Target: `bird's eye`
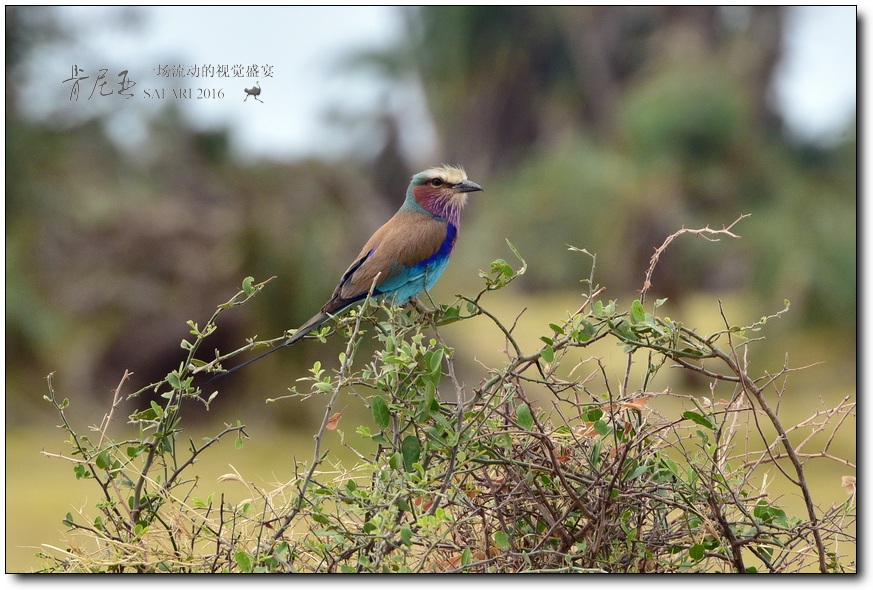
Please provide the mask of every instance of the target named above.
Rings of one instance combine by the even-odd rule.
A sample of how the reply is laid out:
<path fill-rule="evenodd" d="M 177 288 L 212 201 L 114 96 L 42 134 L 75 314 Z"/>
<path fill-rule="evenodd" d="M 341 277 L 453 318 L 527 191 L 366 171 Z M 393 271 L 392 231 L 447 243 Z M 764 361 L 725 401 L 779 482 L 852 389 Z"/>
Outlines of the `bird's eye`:
<path fill-rule="evenodd" d="M 443 182 L 441 179 L 437 178 L 433 179 L 430 183 L 432 187 L 438 187 L 442 186 Z"/>

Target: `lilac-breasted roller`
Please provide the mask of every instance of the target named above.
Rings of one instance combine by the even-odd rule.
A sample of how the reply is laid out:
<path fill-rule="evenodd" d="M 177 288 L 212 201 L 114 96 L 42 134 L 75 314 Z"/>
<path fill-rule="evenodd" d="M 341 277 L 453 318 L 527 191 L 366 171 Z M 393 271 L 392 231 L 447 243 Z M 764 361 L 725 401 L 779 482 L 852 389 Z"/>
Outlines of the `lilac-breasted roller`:
<path fill-rule="evenodd" d="M 334 316 L 367 297 L 372 288 L 374 296 L 385 298 L 396 305 L 401 306 L 420 293 L 431 289 L 446 268 L 457 240 L 460 222 L 460 212 L 467 200 L 468 193 L 483 190 L 479 185 L 469 180 L 462 168 L 443 166 L 429 169 L 414 175 L 407 190 L 405 201 L 396 214 L 375 232 L 343 275 L 332 296 L 316 315 L 302 325 L 286 342 L 267 352 L 220 375 L 224 375 L 293 343 Z"/>

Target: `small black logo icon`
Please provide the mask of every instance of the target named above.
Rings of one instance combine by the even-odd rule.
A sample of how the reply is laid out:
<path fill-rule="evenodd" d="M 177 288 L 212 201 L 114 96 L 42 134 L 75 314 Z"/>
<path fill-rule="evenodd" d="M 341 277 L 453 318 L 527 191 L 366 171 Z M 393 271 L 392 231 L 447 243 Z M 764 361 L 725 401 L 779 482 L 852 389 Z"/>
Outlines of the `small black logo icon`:
<path fill-rule="evenodd" d="M 244 89 L 246 94 L 246 98 L 244 99 L 244 103 L 251 95 L 256 101 L 264 103 L 257 96 L 262 92 L 257 81 L 256 82 L 257 87 L 253 86 L 252 88 L 248 89 Z"/>

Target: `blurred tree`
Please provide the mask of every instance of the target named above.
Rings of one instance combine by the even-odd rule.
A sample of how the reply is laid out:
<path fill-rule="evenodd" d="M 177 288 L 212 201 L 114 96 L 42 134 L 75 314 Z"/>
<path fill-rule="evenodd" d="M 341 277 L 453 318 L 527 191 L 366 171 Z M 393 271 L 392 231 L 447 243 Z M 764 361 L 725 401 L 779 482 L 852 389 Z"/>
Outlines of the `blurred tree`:
<path fill-rule="evenodd" d="M 393 52 L 358 56 L 353 67 L 377 65 L 384 76 L 421 82 L 438 136 L 440 161 L 461 164 L 487 189 L 480 206 L 471 208 L 453 267 L 455 276 L 470 276 L 494 258 L 507 256 L 503 239 L 509 237 L 531 264 L 521 284 L 531 290 L 576 289 L 588 272 L 587 262 L 563 249 L 566 243 L 598 253 L 597 281 L 610 286 L 610 297 L 638 287 L 654 247 L 678 227 L 727 224 L 743 213 L 754 214 L 738 229 L 744 240 L 713 247 L 699 241 L 680 241 L 660 263 L 654 293 L 676 298 L 699 289 L 751 288 L 779 304 L 787 296 L 806 318 L 855 334 L 856 276 L 856 138 L 833 150 L 787 144 L 767 94 L 781 48 L 782 7 L 482 7 L 408 8 L 409 39 Z M 251 335 L 272 336 L 298 325 L 325 301 L 350 257 L 399 204 L 409 176 L 396 106 L 381 107 L 367 123 L 383 141 L 375 162 L 350 161 L 240 164 L 229 155 L 227 131 L 195 132 L 176 111 L 164 110 L 151 122 L 148 145 L 132 158 L 107 139 L 100 118 L 64 130 L 19 116 L 17 83 L 27 56 L 46 43 L 71 43 L 48 9 L 6 7 L 6 306 L 7 420 L 20 420 L 23 399 L 40 400 L 43 374 L 55 370 L 65 391 L 105 396 L 125 368 L 136 372 L 134 385 L 146 384 L 180 360 L 185 320 L 205 318 L 248 276 L 279 278 L 244 315 L 229 314 L 216 346 L 229 350 Z M 315 353 L 304 344 L 294 355 L 273 359 L 242 381 L 250 391 L 260 390 L 272 369 L 305 367 Z"/>
<path fill-rule="evenodd" d="M 752 213 L 743 242 L 715 252 L 696 242 L 682 242 L 660 264 L 655 287 L 672 298 L 700 289 L 752 287 L 779 300 L 790 293 L 810 318 L 821 311 L 812 293 L 830 293 L 840 300 L 838 323 L 853 327 L 855 231 L 809 233 L 827 219 L 839 218 L 853 226 L 855 189 L 851 159 L 824 158 L 810 169 L 801 148 L 788 144 L 769 95 L 773 74 L 781 55 L 784 7 L 418 7 L 407 11 L 410 44 L 392 55 L 370 56 L 371 63 L 382 63 L 385 75 L 400 77 L 412 69 L 423 84 L 441 141 L 443 159 L 464 164 L 500 199 L 486 216 L 471 216 L 477 251 L 502 255 L 500 237 L 507 236 L 531 258 L 528 286 L 545 289 L 569 287 L 584 276 L 575 258 L 543 245 L 568 243 L 600 253 L 599 279 L 617 291 L 637 287 L 653 251 L 666 235 L 685 225 L 730 223 L 742 213 Z M 795 260 L 801 250 L 811 257 L 800 274 Z M 784 236 L 802 238 L 802 249 Z M 822 187 L 818 177 L 833 179 Z"/>
<path fill-rule="evenodd" d="M 511 169 L 528 155 L 531 148 L 550 149 L 572 134 L 605 135 L 613 132 L 616 115 L 626 92 L 641 79 L 668 67 L 717 57 L 743 75 L 747 90 L 754 95 L 755 115 L 760 121 L 774 117 L 766 94 L 781 45 L 781 11 L 773 7 L 727 8 L 713 7 L 512 7 L 468 6 L 409 9 L 411 59 L 384 60 L 391 64 L 406 63 L 417 70 L 444 140 L 444 150 L 449 160 L 469 162 L 469 167 L 494 172 Z M 747 23 L 739 29 L 736 20 Z"/>
<path fill-rule="evenodd" d="M 105 400 L 126 368 L 134 373 L 130 387 L 136 389 L 161 378 L 184 357 L 179 342 L 187 336 L 186 320 L 206 321 L 216 305 L 235 291 L 246 274 L 262 279 L 280 275 L 258 306 L 222 317 L 224 325 L 210 345 L 226 351 L 241 346 L 248 335 L 276 336 L 307 319 L 328 297 L 348 261 L 361 244 L 402 201 L 403 193 L 382 198 L 358 165 L 313 162 L 240 164 L 229 156 L 227 131 L 196 132 L 173 108 L 162 110 L 150 124 L 148 143 L 133 154 L 120 150 L 107 136 L 100 118 L 61 130 L 51 121 L 32 121 L 19 115 L 16 72 L 43 43 L 74 43 L 60 32 L 53 10 L 7 7 L 6 230 L 6 346 L 7 421 L 21 423 L 33 408 L 42 398 L 43 376 L 53 370 L 66 395 Z M 239 395 L 218 397 L 215 409 L 239 402 Z M 290 369 L 309 361 L 303 352 L 292 359 Z M 248 379 L 238 383 L 248 392 L 257 387 Z"/>

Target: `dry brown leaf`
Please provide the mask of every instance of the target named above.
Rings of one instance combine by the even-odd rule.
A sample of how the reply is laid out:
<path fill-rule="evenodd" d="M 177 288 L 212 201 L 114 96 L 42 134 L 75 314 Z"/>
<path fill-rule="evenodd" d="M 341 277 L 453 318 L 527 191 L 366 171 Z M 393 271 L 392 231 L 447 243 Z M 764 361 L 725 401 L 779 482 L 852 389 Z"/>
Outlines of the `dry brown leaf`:
<path fill-rule="evenodd" d="M 647 405 L 648 400 L 654 396 L 643 396 L 621 403 L 621 406 L 625 408 L 640 410 L 640 411 L 644 409 Z"/>
<path fill-rule="evenodd" d="M 847 494 L 852 495 L 856 493 L 856 478 L 853 476 L 842 476 L 841 481 L 841 487 L 845 490 Z"/>
<path fill-rule="evenodd" d="M 609 458 L 613 459 L 619 454 L 617 453 L 623 452 L 625 448 L 624 444 L 617 446 L 610 449 L 609 454 Z"/>
<path fill-rule="evenodd" d="M 575 427 L 574 431 L 577 436 L 588 438 L 596 438 L 600 436 L 595 430 L 593 422 L 587 422 L 583 424 L 585 425 Z"/>
<path fill-rule="evenodd" d="M 337 428 L 339 421 L 342 416 L 342 412 L 337 412 L 331 416 L 327 422 L 326 427 L 329 430 L 334 430 Z"/>

